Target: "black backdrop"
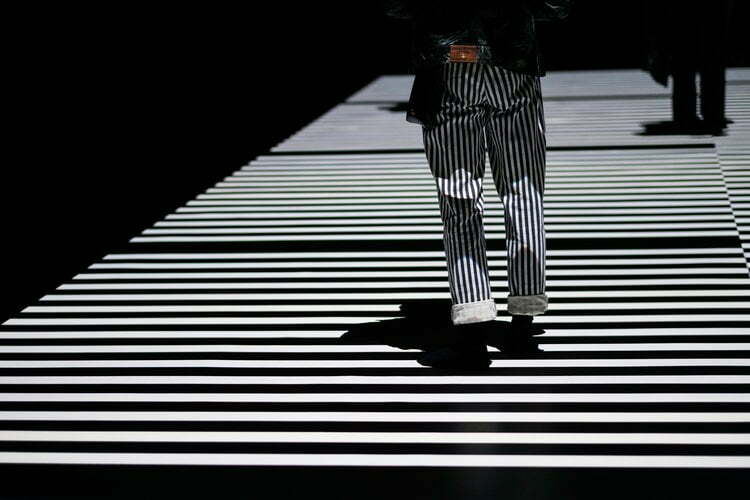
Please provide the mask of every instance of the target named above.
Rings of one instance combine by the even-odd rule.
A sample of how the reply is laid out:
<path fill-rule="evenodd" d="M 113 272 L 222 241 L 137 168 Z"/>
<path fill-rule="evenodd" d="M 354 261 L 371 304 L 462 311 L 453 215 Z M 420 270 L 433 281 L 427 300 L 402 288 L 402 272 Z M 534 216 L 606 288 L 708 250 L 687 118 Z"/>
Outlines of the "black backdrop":
<path fill-rule="evenodd" d="M 3 241 L 0 322 L 81 271 L 216 182 L 269 149 L 379 75 L 407 73 L 408 25 L 382 17 L 375 2 L 276 2 L 242 7 L 210 4 L 170 8 L 131 4 L 118 6 L 34 8 L 8 13 L 5 20 L 10 37 L 4 75 L 11 88 L 5 92 L 6 136 L 2 174 Z M 541 40 L 548 69 L 639 68 L 643 57 L 641 2 L 577 1 L 572 16 L 564 23 L 541 26 Z M 748 65 L 747 55 L 738 44 L 745 34 L 735 31 L 733 64 Z M 740 6 L 737 19 L 747 18 L 747 6 Z"/>

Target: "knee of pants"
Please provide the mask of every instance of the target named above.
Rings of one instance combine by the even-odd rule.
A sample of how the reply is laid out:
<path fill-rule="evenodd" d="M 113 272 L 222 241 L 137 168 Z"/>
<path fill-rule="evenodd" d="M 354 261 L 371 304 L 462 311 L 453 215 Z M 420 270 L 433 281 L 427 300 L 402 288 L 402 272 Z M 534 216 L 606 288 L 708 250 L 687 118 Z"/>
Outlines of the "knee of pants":
<path fill-rule="evenodd" d="M 483 200 L 469 199 L 462 199 L 442 196 L 440 207 L 441 219 L 446 222 L 460 223 L 475 220 L 482 220 L 484 215 L 484 204 Z"/>
<path fill-rule="evenodd" d="M 504 199 L 506 198 L 510 201 L 518 199 L 531 200 L 542 199 L 544 192 L 544 166 L 538 166 L 530 165 L 527 172 L 522 174 L 514 179 L 507 179 L 502 182 L 499 192 Z"/>
<path fill-rule="evenodd" d="M 445 175 L 440 175 L 439 171 L 433 174 L 435 178 L 439 194 L 452 202 L 452 199 L 461 200 L 480 200 L 483 196 L 483 176 L 478 176 L 468 170 L 462 168 L 458 168 Z"/>

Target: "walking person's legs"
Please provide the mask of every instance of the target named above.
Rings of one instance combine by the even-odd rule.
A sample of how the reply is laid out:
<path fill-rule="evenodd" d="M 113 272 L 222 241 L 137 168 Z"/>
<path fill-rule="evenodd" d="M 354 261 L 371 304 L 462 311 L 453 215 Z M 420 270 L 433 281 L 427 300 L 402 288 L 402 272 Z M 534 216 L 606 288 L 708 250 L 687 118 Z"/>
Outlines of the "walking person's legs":
<path fill-rule="evenodd" d="M 484 204 L 483 181 L 485 170 L 485 129 L 487 107 L 482 89 L 483 68 L 480 64 L 451 62 L 445 65 L 442 72 L 445 89 L 434 124 L 423 127 L 423 137 L 427 159 L 436 184 L 441 217 L 443 224 L 443 237 L 451 298 L 451 321 L 454 326 L 454 343 L 418 356 L 418 363 L 439 368 L 485 368 L 491 364 L 483 334 L 485 327 L 496 319 L 496 306 L 491 293 L 483 221 Z"/>
<path fill-rule="evenodd" d="M 487 131 L 487 144 L 494 182 L 503 204 L 505 221 L 509 295 L 507 301 L 507 308 L 515 323 L 530 323 L 532 316 L 544 313 L 549 305 L 546 293 L 546 236 L 544 224 L 543 198 L 545 182 L 546 152 L 545 123 L 540 81 L 539 77 L 517 73 L 495 66 L 488 66 L 487 93 L 492 105 Z"/>
<path fill-rule="evenodd" d="M 484 200 L 482 184 L 485 170 L 484 126 L 486 118 L 485 109 L 481 102 L 481 65 L 469 63 L 447 63 L 443 72 L 446 84 L 446 91 L 434 127 L 423 127 L 423 137 L 427 159 L 436 182 L 440 211 L 443 224 L 443 237 L 452 303 L 451 319 L 454 325 L 482 322 L 496 319 L 496 306 L 491 294 L 483 222 Z"/>

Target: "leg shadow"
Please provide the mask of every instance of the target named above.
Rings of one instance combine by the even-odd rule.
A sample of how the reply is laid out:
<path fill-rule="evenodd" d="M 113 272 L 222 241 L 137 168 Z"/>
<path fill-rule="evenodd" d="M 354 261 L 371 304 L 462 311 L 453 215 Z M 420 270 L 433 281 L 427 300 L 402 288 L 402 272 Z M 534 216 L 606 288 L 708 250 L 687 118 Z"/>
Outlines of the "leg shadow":
<path fill-rule="evenodd" d="M 711 124 L 697 118 L 696 119 L 687 121 L 677 121 L 673 120 L 650 122 L 642 123 L 643 130 L 635 135 L 644 136 L 659 136 L 682 135 L 704 135 L 721 136 L 726 135 L 726 125 L 732 121 L 728 120 L 719 124 Z"/>
<path fill-rule="evenodd" d="M 393 104 L 394 105 L 386 106 L 381 106 L 377 108 L 380 110 L 388 111 L 396 113 L 406 112 L 408 108 L 408 101 L 400 101 Z"/>
<path fill-rule="evenodd" d="M 344 344 L 386 345 L 400 349 L 414 349 L 429 351 L 454 344 L 462 333 L 461 327 L 453 325 L 450 319 L 451 300 L 447 299 L 426 299 L 409 301 L 401 304 L 399 309 L 403 317 L 355 325 L 342 335 L 339 340 Z M 534 336 L 546 333 L 540 326 L 532 324 L 529 335 L 520 335 L 511 333 L 511 324 L 507 321 L 495 321 L 490 323 L 483 333 L 488 346 L 497 348 L 504 356 L 514 356 L 529 355 L 542 352 Z"/>

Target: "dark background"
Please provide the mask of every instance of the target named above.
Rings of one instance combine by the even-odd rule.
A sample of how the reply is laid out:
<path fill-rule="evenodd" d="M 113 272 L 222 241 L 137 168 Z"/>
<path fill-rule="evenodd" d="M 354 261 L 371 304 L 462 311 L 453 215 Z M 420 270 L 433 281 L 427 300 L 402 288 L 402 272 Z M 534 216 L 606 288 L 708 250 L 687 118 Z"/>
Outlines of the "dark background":
<path fill-rule="evenodd" d="M 2 299 L 0 321 L 6 319 L 105 255 L 127 245 L 128 240 L 306 125 L 379 75 L 408 73 L 408 24 L 386 18 L 379 11 L 377 1 L 360 2 L 282 2 L 237 6 L 206 4 L 171 8 L 128 4 L 93 7 L 55 7 L 22 12 L 6 12 L 4 23 L 9 39 L 4 69 L 6 136 L 2 174 Z M 643 60 L 643 3 L 578 0 L 568 21 L 540 26 L 540 39 L 548 69 L 639 68 Z M 730 57 L 734 65 L 750 65 L 739 20 L 748 18 L 747 2 L 737 2 Z"/>

